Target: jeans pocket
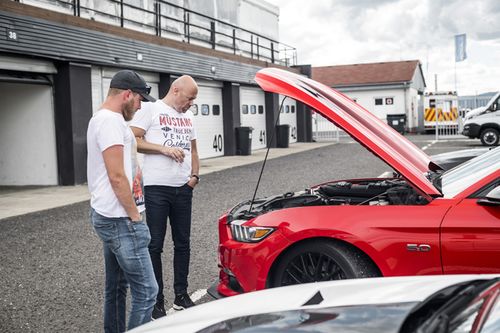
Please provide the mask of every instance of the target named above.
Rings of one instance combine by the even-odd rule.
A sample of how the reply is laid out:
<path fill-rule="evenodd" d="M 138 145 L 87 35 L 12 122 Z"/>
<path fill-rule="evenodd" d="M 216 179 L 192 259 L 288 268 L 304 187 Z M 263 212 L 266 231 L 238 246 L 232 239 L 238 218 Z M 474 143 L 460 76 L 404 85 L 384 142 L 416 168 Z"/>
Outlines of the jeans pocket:
<path fill-rule="evenodd" d="M 103 242 L 105 244 L 110 247 L 111 250 L 114 251 L 118 250 L 120 247 L 120 241 L 118 228 L 116 224 L 116 219 L 104 217 L 93 211 L 92 216 L 92 222 L 94 229 Z"/>
<path fill-rule="evenodd" d="M 134 236 L 136 240 L 139 247 L 146 247 L 150 244 L 151 237 L 148 226 L 147 225 L 144 221 L 140 222 L 132 222 L 129 218 L 127 222 L 127 223 L 129 230 Z"/>

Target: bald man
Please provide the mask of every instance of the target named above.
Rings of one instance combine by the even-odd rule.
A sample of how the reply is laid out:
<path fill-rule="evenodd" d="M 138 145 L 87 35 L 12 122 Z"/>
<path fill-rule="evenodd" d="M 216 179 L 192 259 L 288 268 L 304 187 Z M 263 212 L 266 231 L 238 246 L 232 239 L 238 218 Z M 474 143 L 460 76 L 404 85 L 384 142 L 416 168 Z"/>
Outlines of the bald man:
<path fill-rule="evenodd" d="M 131 124 L 132 130 L 137 139 L 138 151 L 145 154 L 144 159 L 143 175 L 145 192 L 146 219 L 151 235 L 149 250 L 157 283 L 159 287 L 156 303 L 152 314 L 153 320 L 166 315 L 165 302 L 163 291 L 162 254 L 168 219 L 171 229 L 174 248 L 174 287 L 175 297 L 173 307 L 177 310 L 183 310 L 194 305 L 187 292 L 190 256 L 190 237 L 193 190 L 199 181 L 199 159 L 197 151 L 195 130 L 193 124 L 193 115 L 190 109 L 198 93 L 198 86 L 191 76 L 184 75 L 175 80 L 164 98 L 153 103 L 144 104 L 143 108 L 137 112 Z"/>

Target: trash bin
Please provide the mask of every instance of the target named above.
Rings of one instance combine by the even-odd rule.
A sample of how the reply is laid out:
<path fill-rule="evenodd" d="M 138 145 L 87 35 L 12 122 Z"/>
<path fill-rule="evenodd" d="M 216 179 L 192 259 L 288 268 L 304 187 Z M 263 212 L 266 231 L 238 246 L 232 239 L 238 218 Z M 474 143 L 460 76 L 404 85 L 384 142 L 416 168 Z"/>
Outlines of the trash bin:
<path fill-rule="evenodd" d="M 388 125 L 389 125 L 397 131 L 402 134 L 404 134 L 406 119 L 406 115 L 404 114 L 388 114 L 387 117 L 387 121 Z"/>
<path fill-rule="evenodd" d="M 252 134 L 253 128 L 251 127 L 236 127 L 236 154 L 239 155 L 251 155 L 251 148 Z"/>
<path fill-rule="evenodd" d="M 288 148 L 289 146 L 289 137 L 290 125 L 288 124 L 283 124 L 281 125 L 277 125 L 276 127 L 277 147 L 280 148 Z"/>

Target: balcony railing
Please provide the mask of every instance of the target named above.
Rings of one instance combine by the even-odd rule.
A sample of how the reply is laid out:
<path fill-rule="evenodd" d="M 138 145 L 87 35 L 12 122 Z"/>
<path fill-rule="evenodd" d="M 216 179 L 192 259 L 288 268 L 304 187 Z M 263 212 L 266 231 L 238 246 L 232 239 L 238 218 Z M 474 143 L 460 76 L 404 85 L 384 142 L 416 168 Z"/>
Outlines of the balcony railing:
<path fill-rule="evenodd" d="M 297 60 L 295 48 L 261 35 L 234 25 L 185 8 L 164 0 L 154 0 L 150 1 L 138 0 L 16 0 L 19 2 L 92 20 L 122 27 L 170 39 L 176 40 L 258 60 L 265 61 L 286 66 L 296 65 Z"/>

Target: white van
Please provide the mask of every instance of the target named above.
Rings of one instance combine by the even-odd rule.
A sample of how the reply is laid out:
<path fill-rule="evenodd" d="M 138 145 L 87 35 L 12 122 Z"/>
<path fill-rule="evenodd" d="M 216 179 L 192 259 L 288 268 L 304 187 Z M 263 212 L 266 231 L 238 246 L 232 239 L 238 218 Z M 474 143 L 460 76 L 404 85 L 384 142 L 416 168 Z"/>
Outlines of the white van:
<path fill-rule="evenodd" d="M 500 140 L 500 91 L 489 100 L 486 106 L 474 109 L 468 112 L 465 116 L 463 122 L 463 129 L 462 134 L 471 138 L 479 138 L 484 146 L 491 146 L 498 145 Z"/>

